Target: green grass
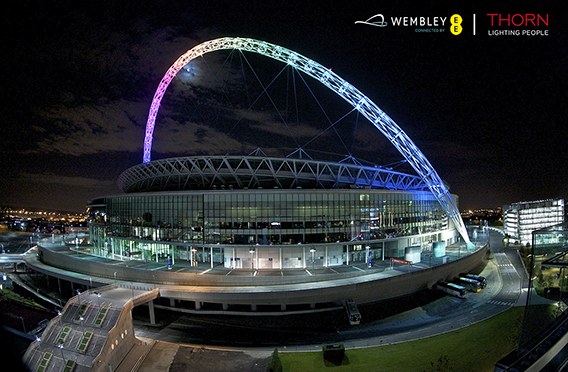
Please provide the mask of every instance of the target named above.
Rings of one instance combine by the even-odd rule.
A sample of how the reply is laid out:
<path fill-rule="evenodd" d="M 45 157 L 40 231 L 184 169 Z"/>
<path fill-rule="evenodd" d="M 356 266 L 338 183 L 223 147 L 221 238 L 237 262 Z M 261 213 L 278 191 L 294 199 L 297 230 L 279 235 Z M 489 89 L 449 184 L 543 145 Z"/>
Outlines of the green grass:
<path fill-rule="evenodd" d="M 85 352 L 93 335 L 93 333 L 89 331 L 87 331 L 83 336 L 83 337 L 79 345 L 78 346 L 78 351 L 82 353 L 86 353 Z"/>
<path fill-rule="evenodd" d="M 104 306 L 100 311 L 95 321 L 96 326 L 100 326 L 102 323 L 109 309 L 107 306 Z"/>
<path fill-rule="evenodd" d="M 56 343 L 57 345 L 62 344 L 64 343 L 70 331 L 70 327 L 66 326 L 65 326 L 60 333 Z"/>
<path fill-rule="evenodd" d="M 445 334 L 399 344 L 359 349 L 347 349 L 344 360 L 342 365 L 338 366 L 324 362 L 322 352 L 289 353 L 285 352 L 278 353 L 282 363 L 283 371 L 300 372 L 329 370 L 334 372 L 339 371 L 469 371 L 493 372 L 495 363 L 514 349 L 524 309 L 523 307 L 516 307 L 490 319 L 462 329 Z"/>
<path fill-rule="evenodd" d="M 71 372 L 75 369 L 76 363 L 75 361 L 71 360 L 67 360 L 67 361 L 63 370 L 63 372 Z"/>
<path fill-rule="evenodd" d="M 43 356 L 37 369 L 38 372 L 42 372 L 46 371 L 50 361 L 51 361 L 52 358 L 52 354 L 48 352 L 44 352 Z"/>
<path fill-rule="evenodd" d="M 20 304 L 36 309 L 47 310 L 45 307 L 39 304 L 33 300 L 22 296 L 14 292 L 13 290 L 7 288 L 0 290 L 0 299 Z"/>

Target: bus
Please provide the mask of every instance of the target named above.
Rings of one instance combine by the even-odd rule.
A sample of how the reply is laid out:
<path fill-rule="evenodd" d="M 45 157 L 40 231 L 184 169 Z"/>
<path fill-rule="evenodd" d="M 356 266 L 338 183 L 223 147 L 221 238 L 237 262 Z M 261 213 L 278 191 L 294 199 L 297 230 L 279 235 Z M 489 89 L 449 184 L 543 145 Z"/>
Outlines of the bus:
<path fill-rule="evenodd" d="M 458 275 L 461 277 L 463 277 L 475 280 L 479 282 L 480 284 L 482 289 L 486 287 L 487 284 L 486 279 L 485 277 L 473 274 L 467 273 L 468 274 L 464 273 Z"/>
<path fill-rule="evenodd" d="M 350 325 L 355 325 L 360 324 L 361 319 L 361 315 L 359 311 L 355 302 L 351 299 L 347 299 L 344 303 L 348 318 Z"/>
<path fill-rule="evenodd" d="M 450 283 L 443 281 L 438 281 L 440 282 L 436 283 L 435 288 L 448 294 L 459 298 L 465 299 L 466 297 L 466 292 L 467 292 L 466 288 L 460 285 L 454 283 Z"/>
<path fill-rule="evenodd" d="M 455 280 L 456 284 L 457 284 L 462 286 L 466 288 L 468 291 L 477 293 L 481 291 L 481 283 L 476 280 L 465 277 L 459 277 Z"/>

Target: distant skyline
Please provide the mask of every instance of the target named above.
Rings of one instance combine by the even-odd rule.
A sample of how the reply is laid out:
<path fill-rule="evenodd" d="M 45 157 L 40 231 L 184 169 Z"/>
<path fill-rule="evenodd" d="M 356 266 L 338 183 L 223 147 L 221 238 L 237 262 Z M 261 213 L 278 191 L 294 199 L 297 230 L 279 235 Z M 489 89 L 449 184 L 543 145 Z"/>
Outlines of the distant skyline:
<path fill-rule="evenodd" d="M 0 206 L 84 212 L 88 199 L 121 193 L 115 182 L 122 171 L 141 162 L 144 129 L 152 97 L 165 71 L 179 56 L 201 42 L 223 36 L 243 36 L 262 40 L 290 48 L 328 67 L 371 98 L 408 134 L 460 200 L 459 209 L 493 208 L 520 201 L 567 197 L 568 173 L 564 171 L 567 157 L 568 82 L 567 17 L 559 2 L 546 0 L 530 3 L 499 1 L 457 5 L 452 1 L 423 4 L 407 1 L 352 1 L 326 8 L 300 1 L 238 3 L 227 1 L 169 1 L 167 6 L 150 1 L 103 1 L 86 3 L 66 1 L 12 2 L 4 10 L 2 39 L 6 51 L 0 63 L 4 72 L 2 93 L 0 151 Z M 297 104 L 303 108 L 298 115 L 286 88 L 305 86 L 300 77 L 283 71 L 271 93 L 282 101 L 278 114 L 267 111 L 269 101 L 251 111 L 238 99 L 256 78 L 248 72 L 245 85 L 238 67 L 248 62 L 213 52 L 170 86 L 157 122 L 153 159 L 207 153 L 249 153 L 256 145 L 269 154 L 284 154 L 299 145 L 308 144 L 308 152 L 344 147 L 348 152 L 381 165 L 396 163 L 403 157 L 366 121 L 353 113 L 331 130 L 321 131 L 350 110 L 316 82 L 308 82 L 327 112 L 323 114 L 307 95 Z M 548 36 L 489 36 L 490 14 L 548 14 Z M 414 28 L 355 24 L 381 13 L 389 23 L 391 16 L 430 17 L 430 22 L 447 22 L 442 33 L 416 32 Z M 285 66 L 260 58 L 249 57 L 265 85 Z M 462 14 L 462 34 L 455 36 L 448 32 L 451 14 Z M 209 112 L 193 110 L 209 104 Z M 476 35 L 473 35 L 473 13 L 476 17 Z"/>

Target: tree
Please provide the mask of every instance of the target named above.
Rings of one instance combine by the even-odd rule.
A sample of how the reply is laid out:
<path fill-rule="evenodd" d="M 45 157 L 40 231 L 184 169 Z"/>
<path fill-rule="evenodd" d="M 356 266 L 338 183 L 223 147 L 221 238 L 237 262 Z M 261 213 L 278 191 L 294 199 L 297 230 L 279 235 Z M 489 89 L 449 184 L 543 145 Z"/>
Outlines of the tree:
<path fill-rule="evenodd" d="M 267 370 L 270 372 L 282 372 L 282 365 L 281 361 L 279 357 L 278 350 L 279 349 L 275 348 L 272 354 L 271 360 Z"/>

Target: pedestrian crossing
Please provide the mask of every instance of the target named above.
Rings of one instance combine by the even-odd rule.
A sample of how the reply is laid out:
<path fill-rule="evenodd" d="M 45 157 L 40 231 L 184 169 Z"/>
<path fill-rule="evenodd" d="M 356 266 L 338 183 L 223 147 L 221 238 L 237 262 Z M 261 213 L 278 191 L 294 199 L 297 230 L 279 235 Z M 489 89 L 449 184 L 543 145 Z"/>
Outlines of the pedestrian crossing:
<path fill-rule="evenodd" d="M 487 301 L 487 304 L 489 304 L 501 306 L 512 306 L 516 303 L 514 302 L 506 301 L 502 301 L 496 300 L 492 299 L 494 300 Z"/>
<path fill-rule="evenodd" d="M 514 267 L 514 265 L 510 263 L 501 263 L 497 265 L 500 267 Z"/>

